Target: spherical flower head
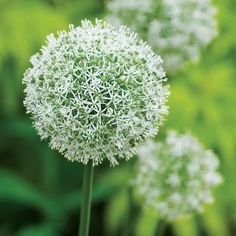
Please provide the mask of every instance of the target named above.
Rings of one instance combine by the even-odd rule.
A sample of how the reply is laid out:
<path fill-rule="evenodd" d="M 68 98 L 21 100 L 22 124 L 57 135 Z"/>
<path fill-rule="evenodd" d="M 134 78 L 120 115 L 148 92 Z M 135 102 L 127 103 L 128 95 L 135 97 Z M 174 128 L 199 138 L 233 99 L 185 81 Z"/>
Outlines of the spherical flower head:
<path fill-rule="evenodd" d="M 172 221 L 186 214 L 201 211 L 204 204 L 213 202 L 212 189 L 223 181 L 217 170 L 219 163 L 218 159 L 212 151 L 204 149 L 201 145 L 194 137 L 189 134 L 178 134 L 174 131 L 169 131 L 166 140 L 162 143 L 156 143 L 153 141 L 149 141 L 138 150 L 139 157 L 136 179 L 135 177 L 134 183 L 138 193 L 142 195 L 145 199 L 146 204 L 157 209 L 161 217 L 167 220 Z"/>
<path fill-rule="evenodd" d="M 194 62 L 198 61 L 200 55 L 201 49 L 210 43 L 217 34 L 217 28 L 215 19 L 216 11 L 210 0 L 162 0 L 158 1 L 154 0 L 137 1 L 133 0 L 110 0 L 107 5 L 108 11 L 107 20 L 117 25 L 123 24 L 127 25 L 141 36 L 145 40 L 150 44 L 154 51 L 161 55 L 164 61 L 165 69 L 169 72 L 174 72 L 183 66 L 188 61 Z"/>
<path fill-rule="evenodd" d="M 42 139 L 48 139 L 52 149 L 56 149 L 68 159 L 72 161 L 76 160 L 85 164 L 91 159 L 96 166 L 105 159 L 109 160 L 112 166 L 117 165 L 120 158 L 128 159 L 134 155 L 136 145 L 146 138 L 156 134 L 160 125 L 168 111 L 166 104 L 167 97 L 169 93 L 168 86 L 164 85 L 166 79 L 165 74 L 161 66 L 162 61 L 160 57 L 155 54 L 147 44 L 137 38 L 136 34 L 132 33 L 128 28 L 122 26 L 118 28 L 99 20 L 94 24 L 85 19 L 80 27 L 70 26 L 69 31 L 59 32 L 57 38 L 53 35 L 48 36 L 47 45 L 31 58 L 32 67 L 27 70 L 22 81 L 26 86 L 25 91 L 26 95 L 24 103 L 28 112 L 34 121 L 34 125 Z"/>

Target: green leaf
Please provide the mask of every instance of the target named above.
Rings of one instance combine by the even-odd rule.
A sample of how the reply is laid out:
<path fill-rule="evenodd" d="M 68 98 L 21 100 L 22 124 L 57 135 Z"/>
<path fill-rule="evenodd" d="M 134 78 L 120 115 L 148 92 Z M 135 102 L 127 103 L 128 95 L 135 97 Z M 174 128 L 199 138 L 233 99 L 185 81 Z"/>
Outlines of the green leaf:
<path fill-rule="evenodd" d="M 147 208 L 143 208 L 142 212 L 139 217 L 136 227 L 136 234 L 134 235 L 141 236 L 147 235 L 150 236 L 154 236 L 159 220 L 157 211 L 154 209 Z"/>
<path fill-rule="evenodd" d="M 195 218 L 194 220 L 193 216 L 187 216 L 178 220 L 173 224 L 175 233 L 176 233 L 176 236 L 198 236 L 199 234 L 198 229 L 198 225 L 196 223 Z"/>
<path fill-rule="evenodd" d="M 203 219 L 206 227 L 207 232 L 209 236 L 228 236 L 230 235 L 226 226 L 224 216 L 220 210 L 217 206 L 217 204 L 213 204 L 215 205 L 212 205 L 207 208 L 202 216 Z"/>
<path fill-rule="evenodd" d="M 127 189 L 125 188 L 112 198 L 111 199 L 108 203 L 108 205 L 106 209 L 105 217 L 106 221 L 106 230 L 108 231 L 108 235 L 112 235 L 116 233 L 114 232 L 118 232 L 119 228 L 125 223 L 128 208 Z"/>
<path fill-rule="evenodd" d="M 35 225 L 27 227 L 21 230 L 17 235 L 18 236 L 58 236 L 58 233 L 55 226 L 52 224 L 41 224 L 39 225 Z"/>
<path fill-rule="evenodd" d="M 16 203 L 21 204 L 32 207 L 36 209 L 40 210 L 45 214 L 50 217 L 56 217 L 61 214 L 60 213 L 60 209 L 58 209 L 59 205 L 52 199 L 49 198 L 19 177 L 12 173 L 8 171 L 1 169 L 0 172 L 0 201 L 4 201 L 5 200 Z"/>

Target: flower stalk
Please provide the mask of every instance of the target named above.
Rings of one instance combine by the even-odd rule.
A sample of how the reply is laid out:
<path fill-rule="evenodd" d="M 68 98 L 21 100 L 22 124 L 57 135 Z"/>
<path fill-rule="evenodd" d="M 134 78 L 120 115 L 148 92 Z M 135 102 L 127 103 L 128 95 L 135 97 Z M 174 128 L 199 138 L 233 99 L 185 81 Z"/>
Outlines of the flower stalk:
<path fill-rule="evenodd" d="M 166 224 L 164 220 L 160 220 L 157 225 L 156 231 L 155 235 L 158 236 L 163 236 L 165 232 L 166 228 Z"/>
<path fill-rule="evenodd" d="M 91 205 L 92 192 L 93 180 L 93 176 L 94 170 L 93 163 L 94 162 L 90 161 L 89 162 L 84 168 L 83 183 L 82 198 L 82 202 L 80 216 L 79 236 L 88 236 L 89 230 L 90 217 Z"/>

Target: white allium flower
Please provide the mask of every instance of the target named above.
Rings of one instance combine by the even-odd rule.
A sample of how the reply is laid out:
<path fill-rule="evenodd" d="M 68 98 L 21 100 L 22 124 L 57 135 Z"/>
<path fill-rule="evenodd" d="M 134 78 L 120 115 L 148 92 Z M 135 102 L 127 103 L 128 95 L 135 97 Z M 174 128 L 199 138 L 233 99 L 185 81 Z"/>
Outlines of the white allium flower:
<path fill-rule="evenodd" d="M 196 62 L 199 58 L 201 49 L 212 41 L 212 40 L 217 34 L 217 28 L 215 19 L 216 9 L 212 4 L 211 0 L 162 0 L 158 1 L 154 0 L 110 0 L 107 7 L 108 11 L 107 20 L 112 23 L 118 25 L 125 24 L 135 31 L 152 46 L 153 50 L 160 54 L 164 61 L 165 68 L 170 72 L 174 71 L 183 66 L 185 62 L 189 61 Z"/>
<path fill-rule="evenodd" d="M 31 58 L 32 67 L 25 72 L 23 82 L 26 86 L 24 103 L 34 122 L 34 125 L 42 139 L 49 139 L 51 148 L 56 149 L 68 159 L 72 161 L 76 160 L 85 164 L 91 159 L 94 165 L 101 163 L 104 159 L 108 159 L 113 166 L 118 164 L 118 158 L 129 159 L 134 154 L 136 145 L 146 138 L 156 134 L 160 125 L 168 111 L 166 104 L 167 97 L 169 93 L 168 87 L 162 84 L 167 80 L 161 66 L 162 62 L 161 58 L 153 53 L 150 47 L 142 41 L 137 39 L 136 35 L 123 26 L 116 28 L 98 19 L 94 25 L 89 20 L 83 20 L 81 27 L 70 26 L 69 31 L 59 32 L 57 38 L 52 35 L 48 36 L 47 45 Z"/>
<path fill-rule="evenodd" d="M 184 214 L 201 211 L 204 204 L 213 202 L 212 191 L 214 187 L 221 183 L 221 176 L 217 171 L 219 163 L 218 159 L 212 151 L 204 149 L 198 141 L 194 137 L 189 134 L 178 134 L 174 131 L 169 131 L 165 142 L 161 143 L 156 143 L 150 140 L 138 149 L 139 158 L 136 177 L 133 182 L 139 194 L 143 196 L 147 204 L 157 209 L 161 217 L 170 220 L 174 220 Z"/>

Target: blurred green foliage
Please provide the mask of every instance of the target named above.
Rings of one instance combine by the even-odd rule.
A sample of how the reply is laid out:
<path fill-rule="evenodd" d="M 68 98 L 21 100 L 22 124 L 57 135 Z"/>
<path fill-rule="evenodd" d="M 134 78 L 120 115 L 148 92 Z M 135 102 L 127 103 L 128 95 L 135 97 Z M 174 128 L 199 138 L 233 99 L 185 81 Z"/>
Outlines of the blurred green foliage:
<path fill-rule="evenodd" d="M 83 166 L 77 163 L 71 163 L 49 149 L 47 143 L 40 141 L 29 119 L 25 114 L 25 110 L 22 104 L 23 96 L 22 76 L 29 64 L 29 57 L 38 50 L 48 34 L 68 27 L 69 22 L 78 25 L 81 19 L 86 18 L 104 17 L 104 3 L 100 0 L 36 0 L 32 1 L 24 0 L 0 0 L 0 154 L 0 236 L 45 236 L 76 235 L 79 215 Z M 176 75 L 172 75 L 170 79 L 172 95 L 169 103 L 170 107 L 170 114 L 157 139 L 161 139 L 166 129 L 189 130 L 197 136 L 207 148 L 211 148 L 218 154 L 222 164 L 221 171 L 224 177 L 224 183 L 217 191 L 215 204 L 206 208 L 204 214 L 190 217 L 168 225 L 166 229 L 166 235 L 187 236 L 223 236 L 236 235 L 236 159 L 235 155 L 236 151 L 236 54 L 236 2 L 232 0 L 219 1 L 215 2 L 218 7 L 219 37 L 203 52 L 201 60 L 197 65 L 190 65 Z M 103 236 L 124 235 L 129 224 L 131 235 L 143 236 L 154 235 L 158 221 L 157 214 L 149 209 L 143 209 L 135 197 L 132 204 L 127 190 L 131 173 L 130 168 L 135 160 L 123 164 L 116 168 L 110 168 L 107 164 L 96 168 L 93 196 L 93 204 L 91 228 L 90 235 Z M 132 208 L 132 214 L 128 213 L 128 208 Z"/>

